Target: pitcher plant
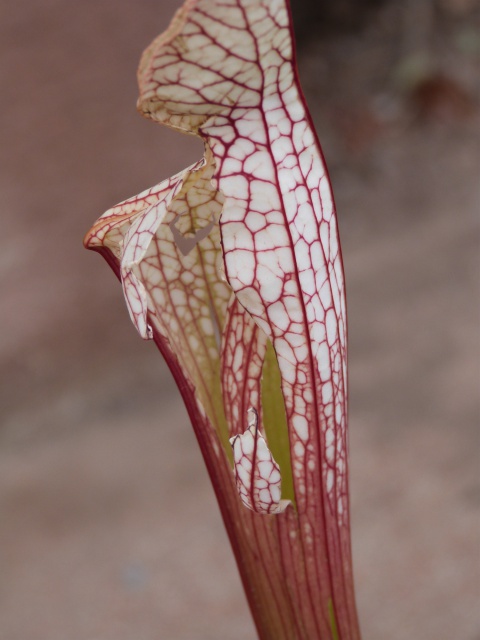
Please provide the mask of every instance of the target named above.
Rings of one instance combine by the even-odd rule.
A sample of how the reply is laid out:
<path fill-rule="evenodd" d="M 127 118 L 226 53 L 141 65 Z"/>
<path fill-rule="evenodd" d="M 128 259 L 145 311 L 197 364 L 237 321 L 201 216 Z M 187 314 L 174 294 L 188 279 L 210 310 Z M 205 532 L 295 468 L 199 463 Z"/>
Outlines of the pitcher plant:
<path fill-rule="evenodd" d="M 258 632 L 261 640 L 360 640 L 354 596 L 350 539 L 347 458 L 347 387 L 346 319 L 344 277 L 334 202 L 325 163 L 298 80 L 288 0 L 186 0 L 167 29 L 143 52 L 138 73 L 140 113 L 156 122 L 204 140 L 204 157 L 189 168 L 107 211 L 86 235 L 85 246 L 102 254 L 120 279 L 131 319 L 143 339 L 153 339 L 168 364 L 185 403 L 212 482 Z"/>

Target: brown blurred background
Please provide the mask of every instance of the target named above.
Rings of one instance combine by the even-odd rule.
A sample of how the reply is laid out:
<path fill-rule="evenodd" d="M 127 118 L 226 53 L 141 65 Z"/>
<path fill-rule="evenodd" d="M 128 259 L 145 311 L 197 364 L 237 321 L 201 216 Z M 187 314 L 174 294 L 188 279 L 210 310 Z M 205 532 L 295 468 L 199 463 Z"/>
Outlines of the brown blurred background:
<path fill-rule="evenodd" d="M 210 486 L 183 407 L 166 368 L 153 346 L 142 342 L 130 324 L 117 281 L 99 257 L 82 250 L 81 237 L 104 209 L 185 167 L 201 155 L 201 144 L 150 124 L 135 113 L 136 67 L 141 50 L 164 28 L 179 2 L 175 0 L 2 1 L 1 8 L 1 99 L 0 370 L 0 640 L 242 640 L 255 635 Z M 480 640 L 478 380 L 479 376 L 478 286 L 479 140 L 479 6 L 474 0 L 341 0 L 337 2 L 294 0 L 301 76 L 334 183 L 343 242 L 349 296 L 353 542 L 359 608 L 365 640 Z"/>

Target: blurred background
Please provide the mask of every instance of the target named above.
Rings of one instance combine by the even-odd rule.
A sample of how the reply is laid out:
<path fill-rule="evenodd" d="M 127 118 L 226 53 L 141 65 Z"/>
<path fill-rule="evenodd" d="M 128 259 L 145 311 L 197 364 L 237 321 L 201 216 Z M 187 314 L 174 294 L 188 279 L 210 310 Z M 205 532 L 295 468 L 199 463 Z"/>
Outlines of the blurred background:
<path fill-rule="evenodd" d="M 187 416 L 164 363 L 152 344 L 141 342 L 129 320 L 119 285 L 101 258 L 82 249 L 82 237 L 102 211 L 194 162 L 202 152 L 200 143 L 153 125 L 136 114 L 136 68 L 141 51 L 167 24 L 179 0 L 1 1 L 1 98 L 0 369 L 0 640 L 246 640 L 255 635 L 223 527 Z M 480 37 L 479 4 L 474 0 L 294 0 L 300 74 L 331 174 L 339 212 L 349 296 L 351 420 L 351 478 L 354 563 L 360 616 L 365 640 L 480 640 L 478 383 L 479 379 L 479 83 Z"/>

